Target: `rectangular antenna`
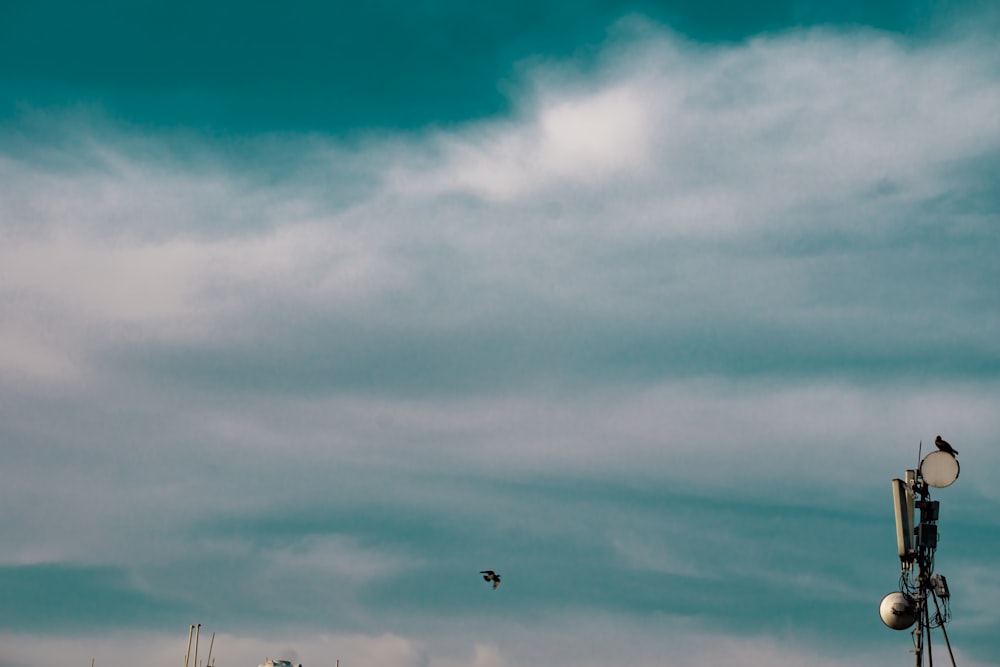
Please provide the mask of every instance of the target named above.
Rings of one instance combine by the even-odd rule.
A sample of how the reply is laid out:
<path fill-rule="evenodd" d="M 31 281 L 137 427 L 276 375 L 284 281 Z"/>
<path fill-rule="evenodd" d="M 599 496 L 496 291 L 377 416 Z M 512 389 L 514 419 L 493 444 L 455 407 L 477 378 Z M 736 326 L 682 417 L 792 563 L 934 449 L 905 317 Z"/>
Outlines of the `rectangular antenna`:
<path fill-rule="evenodd" d="M 913 497 L 903 480 L 897 478 L 892 480 L 893 503 L 895 516 L 898 553 L 901 560 L 906 561 L 912 560 L 914 535 L 913 513 L 914 513 Z"/>

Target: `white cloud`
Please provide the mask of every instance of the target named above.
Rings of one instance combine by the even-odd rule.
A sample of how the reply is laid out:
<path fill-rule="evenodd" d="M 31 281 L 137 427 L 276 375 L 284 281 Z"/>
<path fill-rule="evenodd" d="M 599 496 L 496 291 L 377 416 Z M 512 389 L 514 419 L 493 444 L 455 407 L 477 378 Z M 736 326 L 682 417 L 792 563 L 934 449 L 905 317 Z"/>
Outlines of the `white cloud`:
<path fill-rule="evenodd" d="M 338 658 L 345 667 L 352 665 L 367 665 L 371 667 L 418 667 L 423 664 L 418 647 L 412 640 L 393 634 L 372 635 L 332 634 L 255 638 L 219 632 L 211 640 L 212 626 L 204 623 L 199 631 L 198 653 L 200 665 L 207 657 L 211 642 L 212 659 L 220 665 L 259 665 L 268 657 L 276 659 L 290 659 L 307 667 L 332 666 Z M 150 665 L 182 664 L 187 647 L 188 628 L 178 628 L 176 635 L 169 637 L 163 634 L 94 636 L 69 639 L 56 639 L 7 634 L 4 638 L 4 652 L 0 664 L 39 667 L 46 665 L 79 663 L 92 656 L 99 667 L 123 667 L 140 663 Z M 192 666 L 196 647 L 192 642 L 190 659 Z"/>
<path fill-rule="evenodd" d="M 262 640 L 223 632 L 215 635 L 212 655 L 221 664 L 253 665 L 262 663 L 266 657 L 291 659 L 305 667 L 332 666 L 338 659 L 341 666 L 364 665 L 368 667 L 501 667 L 514 664 L 542 667 L 588 667 L 623 662 L 640 667 L 652 666 L 701 667 L 737 662 L 748 667 L 796 667 L 805 664 L 827 667 L 881 663 L 900 655 L 905 658 L 907 645 L 864 652 L 839 644 L 837 650 L 806 648 L 800 640 L 763 636 L 739 638 L 720 635 L 678 619 L 658 617 L 650 621 L 632 622 L 601 616 L 561 616 L 533 627 L 509 622 L 493 625 L 461 623 L 455 626 L 458 636 L 434 635 L 419 640 L 399 634 L 337 634 L 272 636 Z M 34 667 L 81 662 L 81 655 L 95 657 L 95 664 L 104 667 L 124 667 L 140 661 L 152 665 L 167 665 L 183 658 L 187 640 L 186 627 L 171 637 L 152 635 L 140 637 L 105 636 L 67 640 L 8 634 L 4 638 L 6 664 Z M 202 625 L 198 659 L 206 659 L 211 626 Z M 475 639 L 467 633 L 489 632 L 497 641 Z M 978 667 L 985 664 L 963 655 L 963 663 Z"/>
<path fill-rule="evenodd" d="M 117 154 L 113 160 L 129 163 L 108 174 L 79 174 L 39 174 L 36 169 L 7 162 L 1 166 L 10 177 L 12 196 L 0 213 L 8 237 L 0 248 L 0 300 L 7 314 L 0 323 L 0 368 L 28 383 L 84 386 L 98 381 L 91 355 L 118 343 L 215 341 L 239 337 L 241 323 L 256 318 L 267 304 L 297 303 L 308 309 L 360 303 L 374 292 L 397 286 L 406 278 L 386 256 L 377 239 L 367 238 L 337 221 L 335 214 L 310 212 L 314 204 L 300 205 L 293 193 L 275 190 L 247 205 L 238 179 L 219 173 L 188 178 L 175 173 L 164 178 L 160 168 Z M 227 216 L 262 215 L 268 224 L 227 234 L 214 231 L 217 210 L 228 208 Z M 204 228 L 196 233 L 182 217 L 196 218 Z"/>
<path fill-rule="evenodd" d="M 579 74 L 563 69 L 537 75 L 531 99 L 524 101 L 518 120 L 479 123 L 452 133 L 430 136 L 432 158 L 389 172 L 394 191 L 435 196 L 448 193 L 469 193 L 497 203 L 536 199 L 577 197 L 590 203 L 593 191 L 626 200 L 637 214 L 626 220 L 603 217 L 605 225 L 619 235 L 627 231 L 697 237 L 802 221 L 798 209 L 809 206 L 845 206 L 888 178 L 908 197 L 938 195 L 933 170 L 943 163 L 1000 145 L 1000 133 L 993 111 L 1000 102 L 1000 88 L 977 50 L 945 44 L 917 49 L 877 33 L 846 35 L 819 31 L 762 37 L 750 42 L 710 50 L 672 44 L 672 37 L 645 31 L 641 45 L 612 50 L 591 88 L 581 90 Z"/>
<path fill-rule="evenodd" d="M 955 186 L 939 169 L 1000 146 L 994 111 L 1000 104 L 1000 85 L 978 47 L 941 44 L 917 48 L 878 34 L 792 33 L 714 49 L 696 48 L 646 26 L 609 47 L 595 74 L 564 67 L 536 72 L 513 119 L 483 121 L 411 139 L 372 141 L 354 153 L 339 151 L 314 139 L 294 145 L 303 155 L 286 180 L 256 179 L 200 146 L 194 169 L 171 156 L 164 139 L 102 139 L 72 145 L 62 157 L 0 161 L 6 191 L 0 205 L 6 240 L 0 248 L 0 274 L 7 313 L 0 336 L 9 343 L 0 364 L 23 377 L 57 383 L 94 371 L 87 358 L 102 345 L 120 340 L 191 341 L 268 331 L 280 310 L 406 332 L 481 322 L 495 328 L 536 315 L 534 308 L 661 323 L 687 321 L 724 310 L 736 321 L 774 320 L 776 313 L 754 314 L 751 307 L 762 298 L 786 315 L 838 317 L 846 312 L 821 309 L 815 283 L 836 278 L 836 266 L 733 252 L 759 241 L 755 234 L 780 232 L 798 239 L 814 230 L 850 234 L 859 241 L 884 239 L 899 217 Z M 349 206 L 334 200 L 313 171 L 322 166 L 338 174 L 382 172 L 384 188 L 361 187 Z M 664 241 L 718 244 L 696 253 L 665 247 L 666 257 L 637 259 L 642 250 Z M 879 316 L 876 310 L 850 310 L 850 317 Z M 875 278 L 893 281 L 888 267 Z M 625 45 L 637 33 L 644 42 Z"/>
<path fill-rule="evenodd" d="M 20 321 L 7 321 L 0 325 L 0 369 L 7 381 L 15 383 L 25 390 L 35 384 L 43 386 L 60 386 L 78 382 L 85 373 L 86 361 L 73 344 L 47 323 L 37 322 L 22 314 Z"/>
<path fill-rule="evenodd" d="M 720 574 L 709 564 L 696 561 L 695 557 L 687 555 L 658 536 L 645 534 L 637 531 L 625 531 L 610 535 L 611 545 L 617 555 L 629 567 L 637 570 L 661 573 L 687 577 L 701 577 L 716 576 Z"/>
<path fill-rule="evenodd" d="M 454 136 L 437 136 L 443 164 L 426 172 L 403 170 L 390 173 L 389 182 L 393 189 L 404 194 L 444 194 L 457 191 L 466 191 L 493 201 L 510 201 L 548 190 L 555 186 L 600 184 L 608 179 L 621 178 L 641 170 L 649 160 L 650 138 L 655 135 L 642 94 L 631 85 L 622 85 L 575 96 L 542 101 L 521 124 L 485 124 L 479 129 Z"/>
<path fill-rule="evenodd" d="M 348 410 L 322 400 L 312 407 L 332 415 L 343 427 L 352 424 L 359 434 L 388 427 L 420 438 L 422 458 L 431 466 L 448 461 L 450 467 L 495 470 L 551 471 L 572 474 L 614 470 L 631 474 L 647 473 L 711 485 L 731 483 L 737 473 L 759 482 L 776 477 L 799 476 L 802 481 L 851 484 L 853 476 L 886 467 L 884 474 L 895 474 L 915 462 L 918 442 L 923 439 L 925 453 L 937 432 L 960 431 L 955 441 L 965 441 L 977 457 L 992 457 L 986 444 L 1000 423 L 988 407 L 996 390 L 991 386 L 908 389 L 812 383 L 770 386 L 767 382 L 708 380 L 668 383 L 646 388 L 617 387 L 572 398 L 555 399 L 490 397 L 451 401 L 368 402 L 368 410 Z"/>
<path fill-rule="evenodd" d="M 315 577 L 319 572 L 357 581 L 362 581 L 382 577 L 387 574 L 415 568 L 421 565 L 421 559 L 388 554 L 359 545 L 357 539 L 349 536 L 335 536 L 326 535 L 308 537 L 282 546 L 266 557 L 273 561 L 279 573 L 293 573 L 297 576 Z"/>
<path fill-rule="evenodd" d="M 996 601 L 1000 595 L 1000 575 L 992 568 L 980 562 L 976 563 L 958 559 L 947 571 L 938 566 L 937 572 L 946 575 L 953 598 L 954 608 L 960 614 L 958 622 L 964 628 L 994 629 L 1000 624 L 1000 612 L 997 608 Z"/>
<path fill-rule="evenodd" d="M 317 224 L 297 222 L 253 237 L 216 240 L 185 238 L 156 242 L 127 238 L 95 238 L 61 232 L 53 237 L 5 245 L 0 260 L 4 265 L 5 289 L 62 307 L 92 324 L 146 325 L 166 329 L 199 321 L 204 310 L 216 310 L 225 315 L 234 308 L 248 308 L 246 288 L 260 295 L 281 295 L 316 301 L 358 297 L 390 273 L 363 240 Z M 243 301 L 235 305 L 230 300 L 237 294 Z"/>

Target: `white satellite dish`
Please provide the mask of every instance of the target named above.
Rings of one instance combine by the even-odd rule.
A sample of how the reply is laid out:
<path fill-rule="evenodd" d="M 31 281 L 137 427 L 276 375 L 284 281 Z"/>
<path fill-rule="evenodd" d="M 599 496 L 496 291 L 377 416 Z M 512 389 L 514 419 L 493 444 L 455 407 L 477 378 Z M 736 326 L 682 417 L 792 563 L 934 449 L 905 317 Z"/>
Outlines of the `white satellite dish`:
<path fill-rule="evenodd" d="M 912 626 L 917 621 L 917 608 L 912 597 L 902 592 L 893 592 L 884 597 L 880 605 L 880 617 L 887 627 L 897 630 L 904 630 Z"/>
<path fill-rule="evenodd" d="M 958 461 L 952 454 L 942 451 L 935 451 L 925 456 L 920 465 L 920 473 L 926 483 L 934 488 L 944 488 L 950 486 L 959 477 L 960 469 Z"/>

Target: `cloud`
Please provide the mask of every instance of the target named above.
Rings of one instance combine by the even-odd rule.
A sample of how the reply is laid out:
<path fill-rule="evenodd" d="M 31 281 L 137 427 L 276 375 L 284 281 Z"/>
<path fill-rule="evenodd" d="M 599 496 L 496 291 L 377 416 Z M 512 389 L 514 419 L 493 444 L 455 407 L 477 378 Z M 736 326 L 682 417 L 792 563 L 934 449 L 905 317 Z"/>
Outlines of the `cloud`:
<path fill-rule="evenodd" d="M 376 667 L 415 667 L 421 664 L 418 648 L 412 640 L 391 634 L 369 636 L 324 634 L 309 636 L 295 636 L 256 638 L 218 632 L 212 637 L 213 627 L 204 623 L 199 630 L 199 662 L 207 660 L 210 642 L 213 659 L 232 664 L 262 664 L 267 657 L 278 659 L 292 659 L 295 664 L 315 665 L 342 659 L 344 664 L 364 664 Z M 41 654 L 19 649 L 29 637 L 8 635 L 3 643 L 11 648 L 5 657 L 12 664 L 33 665 L 69 663 L 80 660 L 80 655 L 94 656 L 95 665 L 123 665 L 139 660 L 154 664 L 170 664 L 176 661 L 182 662 L 187 648 L 187 629 L 179 626 L 174 636 L 155 634 L 135 636 L 121 636 L 111 632 L 108 636 L 56 640 L 36 637 L 31 638 L 45 646 Z M 193 665 L 195 646 L 192 642 L 190 657 Z"/>
<path fill-rule="evenodd" d="M 963 628 L 995 628 L 1000 620 L 1000 614 L 997 610 L 994 602 L 1000 590 L 1000 577 L 990 568 L 985 566 L 981 562 L 970 562 L 963 559 L 956 563 L 947 571 L 939 571 L 947 576 L 956 609 L 961 608 L 961 621 Z M 953 574 L 957 569 L 957 576 Z"/>
<path fill-rule="evenodd" d="M 324 135 L 270 136 L 240 147 L 165 130 L 123 128 L 56 115 L 42 119 L 58 139 L 26 143 L 5 132 L 0 167 L 0 427 L 7 473 L 0 500 L 19 511 L 2 517 L 4 576 L 55 571 L 85 592 L 109 587 L 125 601 L 156 600 L 156 616 L 119 621 L 154 628 L 172 614 L 213 615 L 245 665 L 290 648 L 307 666 L 334 656 L 370 665 L 535 664 L 663 664 L 664 654 L 679 664 L 840 664 L 884 661 L 887 651 L 828 658 L 818 627 L 854 628 L 859 653 L 879 642 L 850 618 L 880 595 L 883 534 L 887 587 L 895 581 L 887 481 L 915 463 L 917 443 L 942 432 L 970 462 L 949 499 L 976 530 L 981 502 L 997 497 L 991 478 L 998 355 L 996 233 L 1000 88 L 993 43 L 909 40 L 865 30 L 788 32 L 720 46 L 696 45 L 634 19 L 624 22 L 591 65 L 528 62 L 510 116 L 396 136 L 369 135 L 350 147 Z M 122 665 L 137 655 L 177 655 L 180 641 L 150 635 L 148 642 L 46 643 L 45 665 L 102 648 Z M 487 603 L 468 594 L 480 580 L 455 575 L 484 560 L 504 562 L 505 586 Z M 955 580 L 969 590 L 989 579 L 971 568 Z M 569 562 L 592 583 L 584 587 L 561 574 Z M 282 637 L 273 642 L 241 636 L 265 628 Z M 690 632 L 662 634 L 678 618 Z M 592 610 L 594 617 L 563 616 L 567 609 Z M 970 645 L 992 646 L 972 628 Z"/>
<path fill-rule="evenodd" d="M 647 151 L 649 136 L 653 129 L 642 93 L 629 86 L 600 90 L 568 99 L 560 97 L 539 103 L 521 124 L 485 124 L 482 130 L 471 137 L 440 135 L 435 150 L 442 165 L 425 172 L 402 170 L 388 174 L 389 188 L 402 194 L 437 195 L 462 190 L 496 202 L 519 200 L 560 185 L 599 185 L 614 177 L 624 177 L 641 169 L 648 160 Z"/>
<path fill-rule="evenodd" d="M 995 244 L 996 205 L 985 197 L 1000 138 L 993 116 L 1000 90 L 980 43 L 916 45 L 877 33 L 797 32 L 708 49 L 634 21 L 622 23 L 594 72 L 563 65 L 532 70 L 513 116 L 400 138 L 371 137 L 350 152 L 319 137 L 262 141 L 249 151 L 251 167 L 231 163 L 185 136 L 171 154 L 168 136 L 139 139 L 102 132 L 89 142 L 45 147 L 44 159 L 22 147 L 1 164 L 11 197 L 4 198 L 3 295 L 8 311 L 0 335 L 8 344 L 1 361 L 9 372 L 38 385 L 85 384 L 111 359 L 144 359 L 190 377 L 247 373 L 259 387 L 309 386 L 320 392 L 364 386 L 464 390 L 479 377 L 512 384 L 611 373 L 623 378 L 738 372 L 900 373 L 926 364 L 935 374 L 987 374 L 997 364 L 995 302 L 985 286 L 997 276 L 981 250 Z M 304 380 L 308 368 L 324 380 Z"/>
<path fill-rule="evenodd" d="M 997 146 L 991 111 L 998 99 L 996 83 L 974 46 L 943 43 L 913 50 L 900 40 L 875 32 L 840 34 L 819 30 L 761 37 L 729 47 L 699 48 L 633 20 L 622 22 L 616 32 L 618 48 L 607 48 L 602 70 L 583 87 L 581 74 L 566 66 L 540 70 L 522 107 L 520 122 L 483 122 L 456 134 L 432 135 L 432 160 L 392 174 L 390 184 L 407 192 L 467 192 L 494 202 L 572 196 L 590 202 L 594 190 L 661 208 L 661 215 L 627 216 L 622 220 L 601 216 L 605 229 L 620 237 L 633 233 L 677 236 L 736 235 L 766 227 L 802 226 L 796 212 L 805 207 L 846 211 L 852 204 L 870 204 L 863 195 L 888 182 L 910 198 L 934 196 L 936 165 Z M 594 158 L 603 166 L 595 179 Z M 824 217 L 823 224 L 848 222 Z M 626 168 L 628 181 L 618 176 Z"/>
<path fill-rule="evenodd" d="M 435 637 L 421 640 L 393 634 L 371 635 L 331 634 L 292 636 L 257 639 L 221 632 L 215 636 L 212 655 L 219 660 L 241 664 L 262 663 L 265 657 L 291 658 L 305 665 L 332 664 L 338 659 L 342 665 L 363 664 L 373 667 L 452 667 L 459 664 L 480 667 L 500 667 L 511 664 L 564 666 L 569 665 L 600 665 L 616 659 L 639 665 L 689 665 L 700 667 L 738 660 L 753 667 L 811 664 L 829 667 L 890 659 L 896 652 L 889 649 L 863 653 L 843 648 L 829 654 L 770 637 L 733 638 L 696 630 L 663 617 L 629 626 L 614 618 L 569 616 L 558 619 L 556 626 L 538 629 L 511 624 L 493 627 L 496 641 L 458 640 Z M 36 665 L 70 662 L 82 654 L 95 655 L 95 664 L 127 664 L 140 654 L 152 664 L 167 664 L 185 651 L 186 635 L 180 627 L 174 638 L 155 635 L 139 638 L 104 637 L 60 641 L 35 637 L 7 636 L 9 664 Z M 209 625 L 202 625 L 199 658 L 207 657 Z M 32 645 L 30 652 L 18 647 Z M 905 646 L 897 648 L 905 657 Z"/>

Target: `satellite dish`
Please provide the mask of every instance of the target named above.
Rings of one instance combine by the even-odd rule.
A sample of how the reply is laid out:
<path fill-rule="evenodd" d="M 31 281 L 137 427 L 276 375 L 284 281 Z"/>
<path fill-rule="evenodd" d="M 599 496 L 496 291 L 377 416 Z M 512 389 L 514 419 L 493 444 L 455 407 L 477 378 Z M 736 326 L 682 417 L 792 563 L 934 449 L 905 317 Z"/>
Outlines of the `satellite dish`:
<path fill-rule="evenodd" d="M 949 486 L 959 477 L 960 467 L 958 461 L 952 454 L 942 451 L 935 451 L 928 454 L 922 461 L 920 465 L 920 472 L 925 482 L 929 485 L 936 488 L 944 488 Z"/>
<path fill-rule="evenodd" d="M 883 622 L 887 627 L 897 630 L 904 630 L 912 626 L 917 621 L 917 612 L 916 605 L 912 597 L 902 592 L 894 592 L 885 596 L 880 603 L 880 615 Z"/>

